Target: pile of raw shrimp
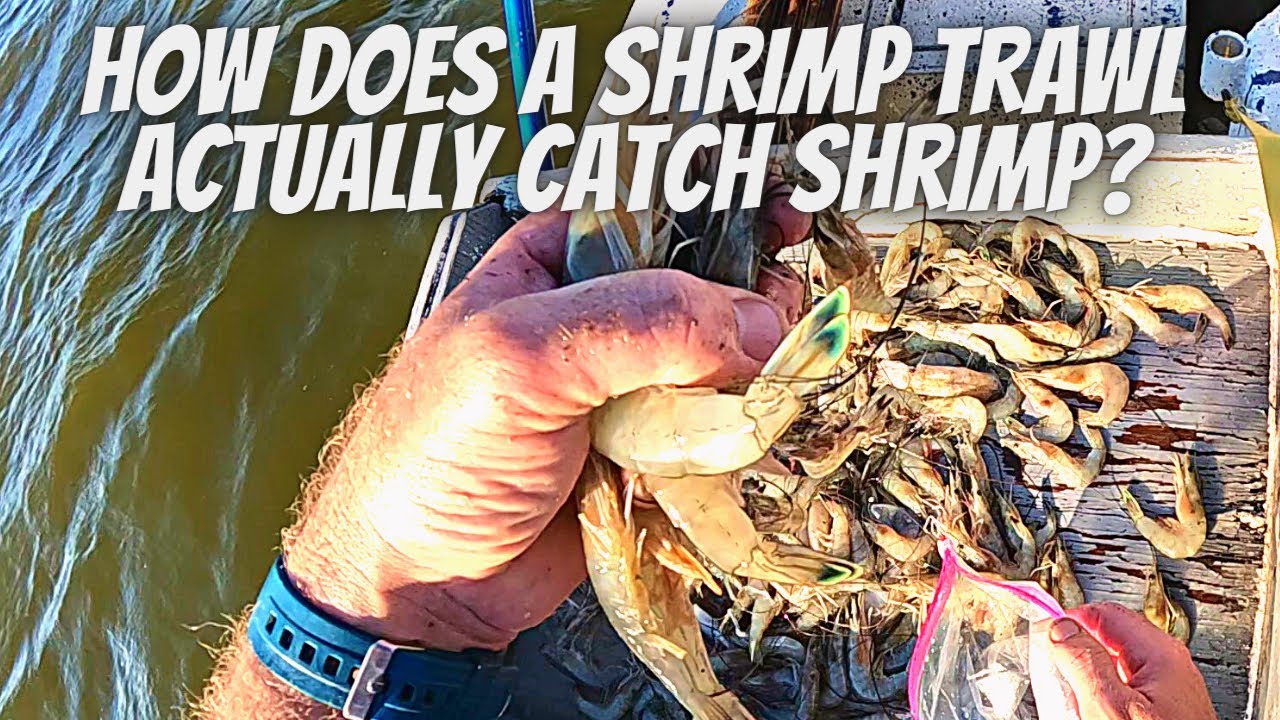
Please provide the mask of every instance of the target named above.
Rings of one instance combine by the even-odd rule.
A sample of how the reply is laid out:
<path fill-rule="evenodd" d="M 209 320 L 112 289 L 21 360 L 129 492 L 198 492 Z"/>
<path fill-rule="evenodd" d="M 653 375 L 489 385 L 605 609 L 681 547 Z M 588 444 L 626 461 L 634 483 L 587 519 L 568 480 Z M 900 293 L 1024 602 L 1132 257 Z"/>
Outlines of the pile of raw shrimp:
<path fill-rule="evenodd" d="M 877 265 L 853 223 L 832 213 L 818 216 L 813 255 L 802 268 L 811 280 L 816 305 L 839 288 L 851 298 L 849 348 L 832 377 L 804 398 L 806 407 L 765 458 L 738 475 L 742 502 L 756 530 L 777 543 L 843 560 L 856 571 L 833 582 L 797 584 L 742 577 L 713 562 L 703 563 L 712 576 L 693 596 L 714 674 L 758 717 L 895 716 L 906 708 L 907 665 L 938 572 L 938 542 L 949 539 L 972 568 L 1009 579 L 1038 581 L 1067 608 L 1084 600 L 1052 511 L 1033 528 L 993 477 L 1009 477 L 1005 457 L 1019 458 L 1027 475 L 1046 476 L 1055 489 L 1084 489 L 1098 476 L 1107 458 L 1106 428 L 1118 419 L 1130 397 L 1129 378 L 1112 360 L 1141 332 L 1163 345 L 1198 343 L 1211 325 L 1229 348 L 1233 335 L 1226 315 L 1199 288 L 1183 285 L 1108 287 L 1092 247 L 1050 223 L 1033 218 L 984 224 L 923 222 L 912 224 L 894 237 Z M 1178 499 L 1172 511 L 1152 508 L 1151 518 L 1126 490 L 1121 501 L 1139 531 L 1159 553 L 1180 559 L 1194 555 L 1205 541 L 1206 523 L 1195 466 L 1183 455 L 1169 469 Z M 634 668 L 602 703 L 578 708 L 593 717 L 681 717 L 682 711 L 661 686 Z M 1167 596 L 1158 569 L 1148 577 L 1147 617 L 1186 642 L 1191 630 L 1186 611 Z M 585 659 L 579 624 L 593 621 L 589 602 L 561 614 L 568 631 L 559 641 L 561 658 Z"/>
<path fill-rule="evenodd" d="M 864 307 L 852 311 L 853 340 L 842 372 L 775 446 L 778 456 L 805 472 L 785 475 L 754 474 L 744 484 L 744 499 L 758 525 L 826 553 L 849 559 L 867 573 L 844 588 L 792 588 L 745 582 L 721 622 L 750 649 L 767 641 L 772 630 L 845 639 L 851 653 L 844 663 L 830 664 L 815 701 L 822 707 L 873 705 L 902 697 L 912 634 L 931 595 L 939 540 L 949 539 L 973 568 L 1009 579 L 1038 581 L 1067 608 L 1084 602 L 1053 515 L 1034 529 L 990 477 L 1003 474 L 1005 450 L 1021 460 L 1028 475 L 1047 475 L 1054 488 L 1084 489 L 1098 476 L 1108 456 L 1104 430 L 1119 418 L 1130 396 L 1129 378 L 1111 359 L 1125 350 L 1139 331 L 1165 346 L 1199 342 L 1211 324 L 1230 348 L 1233 333 L 1227 317 L 1201 289 L 1185 285 L 1107 287 L 1096 253 L 1088 244 L 1046 221 L 1028 218 L 987 224 L 920 222 L 903 229 L 889 244 L 875 278 L 863 281 Z M 1154 549 L 1167 557 L 1188 558 L 1200 550 L 1208 528 L 1191 457 L 1179 456 L 1169 470 L 1178 497 L 1174 510 L 1149 518 L 1127 490 L 1120 491 L 1125 510 Z M 817 295 L 848 282 L 847 238 L 818 238 L 819 257 L 807 269 Z M 1188 642 L 1191 631 L 1186 611 L 1167 596 L 1157 570 L 1150 574 L 1146 613 L 1159 626 Z M 830 234 L 858 232 L 847 223 L 826 223 Z"/>

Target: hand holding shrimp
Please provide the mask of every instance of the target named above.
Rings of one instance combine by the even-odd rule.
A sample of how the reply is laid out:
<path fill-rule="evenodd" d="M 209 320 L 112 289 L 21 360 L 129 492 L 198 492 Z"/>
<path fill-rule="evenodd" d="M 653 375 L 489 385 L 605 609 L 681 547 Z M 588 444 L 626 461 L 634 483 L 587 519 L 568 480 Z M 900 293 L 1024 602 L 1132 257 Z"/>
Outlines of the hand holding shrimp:
<path fill-rule="evenodd" d="M 350 541 L 378 581 L 366 600 L 335 599 L 355 611 L 384 602 L 379 597 L 391 588 L 447 587 L 451 604 L 469 606 L 475 618 L 455 633 L 435 632 L 423 638 L 427 624 L 409 619 L 405 628 L 389 635 L 447 648 L 504 646 L 520 631 L 545 619 L 585 576 L 571 491 L 588 454 L 588 414 L 608 398 L 656 383 L 718 387 L 755 377 L 785 331 L 786 309 L 759 294 L 709 283 L 680 272 L 659 270 L 630 273 L 560 288 L 567 215 L 547 212 L 524 219 L 502 237 L 482 262 L 406 343 L 366 398 L 365 417 L 347 439 L 347 448 L 368 445 L 395 464 L 347 482 L 335 477 L 315 509 L 360 512 L 358 526 L 379 526 L 364 548 L 357 533 Z M 292 567 L 313 555 L 309 520 L 285 546 Z M 775 244 L 796 241 L 804 231 L 803 218 L 782 216 Z M 783 300 L 797 296 L 775 273 L 761 281 L 761 292 Z M 327 498 L 339 494 L 348 501 L 331 503 Z M 317 595 L 331 591 L 317 583 Z"/>

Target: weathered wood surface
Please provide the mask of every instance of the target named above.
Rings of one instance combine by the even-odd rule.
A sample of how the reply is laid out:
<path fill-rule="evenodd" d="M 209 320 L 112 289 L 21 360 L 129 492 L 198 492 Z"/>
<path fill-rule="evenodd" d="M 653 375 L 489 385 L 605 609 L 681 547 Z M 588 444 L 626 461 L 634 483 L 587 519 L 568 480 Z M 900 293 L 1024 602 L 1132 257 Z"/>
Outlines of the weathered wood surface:
<path fill-rule="evenodd" d="M 1198 346 L 1162 348 L 1140 333 L 1127 352 L 1115 359 L 1132 380 L 1132 398 L 1121 418 L 1108 430 L 1110 455 L 1101 477 L 1084 492 L 1046 487 L 1044 470 L 1029 466 L 1021 479 L 1006 477 L 1023 512 L 1038 522 L 1048 501 L 1058 509 L 1077 573 L 1089 601 L 1111 600 L 1140 610 L 1152 553 L 1119 504 L 1118 487 L 1128 486 L 1150 514 L 1172 514 L 1174 496 L 1170 468 L 1172 453 L 1190 450 L 1201 476 L 1210 529 L 1204 548 L 1195 557 L 1182 561 L 1159 559 L 1171 594 L 1185 605 L 1196 629 L 1190 649 L 1207 681 L 1221 718 L 1244 718 L 1248 709 L 1250 659 L 1259 603 L 1265 532 L 1265 503 L 1267 491 L 1270 312 L 1269 269 L 1263 253 L 1245 243 L 1201 243 L 1144 239 L 1091 241 L 1102 261 L 1106 285 L 1124 287 L 1149 278 L 1157 284 L 1192 284 L 1205 290 L 1233 319 L 1237 339 L 1232 351 L 1225 350 L 1215 329 L 1209 329 Z M 1018 464 L 1011 458 L 1006 473 L 1011 476 Z"/>
<path fill-rule="evenodd" d="M 1195 284 L 1230 309 L 1239 342 L 1228 352 L 1212 329 L 1198 346 L 1164 348 L 1141 336 L 1118 361 L 1133 381 L 1133 396 L 1119 422 L 1110 429 L 1111 455 L 1099 480 L 1082 494 L 1054 493 L 1062 511 L 1075 514 L 1065 531 L 1079 576 L 1090 601 L 1112 600 L 1140 609 L 1145 591 L 1144 571 L 1151 561 L 1151 551 L 1118 504 L 1118 487 L 1128 485 L 1148 512 L 1172 513 L 1174 496 L 1170 468 L 1171 453 L 1190 450 L 1201 476 L 1210 530 L 1205 546 L 1195 557 L 1180 561 L 1160 559 L 1171 593 L 1184 602 L 1196 626 L 1191 651 L 1205 676 L 1221 718 L 1244 718 L 1248 701 L 1249 668 L 1263 562 L 1268 451 L 1269 271 L 1262 254 L 1252 249 L 1148 242 L 1108 246 L 1117 265 L 1107 264 L 1106 282 L 1124 286 L 1151 276 L 1157 283 Z M 1168 257 L 1175 248 L 1182 254 Z"/>

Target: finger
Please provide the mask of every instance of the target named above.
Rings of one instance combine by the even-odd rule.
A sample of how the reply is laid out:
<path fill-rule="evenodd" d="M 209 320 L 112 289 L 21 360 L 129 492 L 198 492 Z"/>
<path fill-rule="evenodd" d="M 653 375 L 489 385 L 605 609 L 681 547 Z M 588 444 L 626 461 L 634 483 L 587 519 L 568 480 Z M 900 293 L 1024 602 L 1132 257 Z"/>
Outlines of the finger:
<path fill-rule="evenodd" d="M 553 289 L 559 286 L 565 257 L 565 244 L 569 214 L 554 210 L 527 215 L 501 236 L 433 314 L 442 314 L 453 320 L 460 319 L 512 298 Z"/>
<path fill-rule="evenodd" d="M 1031 683 L 1036 705 L 1040 712 L 1038 720 L 1080 720 L 1079 708 L 1072 688 L 1056 670 L 1052 661 L 1052 641 L 1048 635 L 1052 620 L 1044 620 L 1033 624 L 1031 630 L 1031 651 L 1028 658 Z"/>
<path fill-rule="evenodd" d="M 789 267 L 780 263 L 766 263 L 761 266 L 756 285 L 756 291 L 776 304 L 783 312 L 790 326 L 798 321 L 803 310 L 805 291 L 804 281 Z"/>
<path fill-rule="evenodd" d="M 542 413 L 554 413 L 566 418 L 578 417 L 614 396 L 656 384 L 722 386 L 754 377 L 782 338 L 785 319 L 777 305 L 754 293 L 714 284 L 675 270 L 645 270 L 602 278 L 504 302 L 473 319 L 474 340 L 504 351 L 513 370 L 542 380 L 525 388 Z"/>
<path fill-rule="evenodd" d="M 1070 688 L 1077 702 L 1080 718 L 1128 720 L 1133 710 L 1149 704 L 1146 698 L 1121 681 L 1114 659 L 1107 649 L 1074 620 L 1068 617 L 1054 621 L 1049 630 L 1051 660 L 1058 673 Z"/>
<path fill-rule="evenodd" d="M 810 215 L 799 211 L 790 202 L 792 188 L 776 178 L 774 183 L 767 188 L 762 202 L 763 220 L 765 236 L 762 243 L 762 248 L 765 254 L 771 257 L 783 248 L 795 245 L 806 239 L 810 233 L 811 222 Z"/>
<path fill-rule="evenodd" d="M 1099 640 L 1101 644 L 1117 657 L 1118 665 L 1131 684 L 1138 685 L 1141 677 L 1189 657 L 1189 653 L 1181 643 L 1149 622 L 1144 616 L 1116 603 L 1097 603 L 1068 611 L 1068 615 L 1073 618 Z"/>

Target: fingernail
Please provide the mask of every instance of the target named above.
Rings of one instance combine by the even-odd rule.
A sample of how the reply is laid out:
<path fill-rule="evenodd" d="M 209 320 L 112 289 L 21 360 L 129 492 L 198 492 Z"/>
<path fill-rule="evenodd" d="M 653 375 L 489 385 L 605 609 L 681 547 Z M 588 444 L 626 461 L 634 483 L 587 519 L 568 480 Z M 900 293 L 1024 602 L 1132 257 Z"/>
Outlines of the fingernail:
<path fill-rule="evenodd" d="M 744 352 L 755 360 L 766 361 L 782 339 L 782 327 L 778 312 L 765 300 L 745 298 L 734 301 L 733 305 L 737 324 L 740 344 Z"/>
<path fill-rule="evenodd" d="M 1054 622 L 1050 628 L 1050 639 L 1056 643 L 1061 643 L 1079 634 L 1081 630 L 1080 625 L 1075 621 L 1069 618 L 1063 618 Z"/>

